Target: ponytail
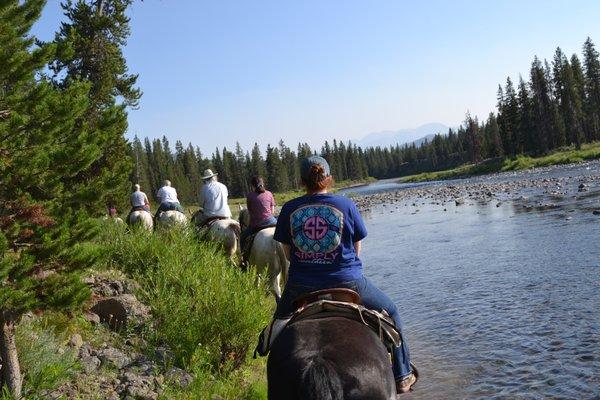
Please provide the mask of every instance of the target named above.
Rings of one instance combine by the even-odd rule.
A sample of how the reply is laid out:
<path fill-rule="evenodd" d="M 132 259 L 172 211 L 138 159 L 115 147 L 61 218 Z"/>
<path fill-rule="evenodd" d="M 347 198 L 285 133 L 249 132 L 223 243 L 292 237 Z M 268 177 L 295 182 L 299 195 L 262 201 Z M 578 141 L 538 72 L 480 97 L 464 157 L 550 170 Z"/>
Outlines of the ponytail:
<path fill-rule="evenodd" d="M 309 191 L 319 191 L 323 190 L 328 189 L 333 185 L 333 177 L 326 174 L 324 166 L 319 164 L 315 164 L 311 165 L 310 170 L 306 179 L 302 179 L 303 183 Z"/>
<path fill-rule="evenodd" d="M 255 192 L 260 193 L 264 193 L 266 190 L 264 181 L 262 177 L 258 176 L 253 176 L 251 180 L 251 184 L 255 191 Z"/>

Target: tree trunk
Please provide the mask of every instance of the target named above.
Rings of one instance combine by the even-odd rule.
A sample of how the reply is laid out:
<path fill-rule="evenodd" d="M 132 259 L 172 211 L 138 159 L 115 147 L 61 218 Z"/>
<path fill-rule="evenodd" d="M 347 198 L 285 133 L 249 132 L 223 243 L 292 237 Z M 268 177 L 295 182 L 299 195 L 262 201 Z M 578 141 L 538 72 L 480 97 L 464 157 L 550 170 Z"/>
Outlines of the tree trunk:
<path fill-rule="evenodd" d="M 0 387 L 6 386 L 10 394 L 16 399 L 21 398 L 22 380 L 15 339 L 15 320 L 12 315 L 5 311 L 0 311 L 0 357 L 2 361 L 0 372 Z"/>

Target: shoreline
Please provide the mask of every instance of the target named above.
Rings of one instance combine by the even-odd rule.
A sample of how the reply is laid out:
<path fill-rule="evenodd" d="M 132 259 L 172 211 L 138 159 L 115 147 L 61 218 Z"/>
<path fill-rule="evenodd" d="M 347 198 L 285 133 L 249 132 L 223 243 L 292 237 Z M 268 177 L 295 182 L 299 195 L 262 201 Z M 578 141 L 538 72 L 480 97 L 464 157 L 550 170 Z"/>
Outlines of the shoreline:
<path fill-rule="evenodd" d="M 399 183 L 409 183 L 456 179 L 461 179 L 504 172 L 528 170 L 543 167 L 574 164 L 600 159 L 600 142 L 592 142 L 594 143 L 585 144 L 578 150 L 571 146 L 544 156 L 536 157 L 521 155 L 509 158 L 500 158 L 485 160 L 477 164 L 465 164 L 455 168 L 445 170 L 430 172 L 426 172 L 397 178 Z"/>
<path fill-rule="evenodd" d="M 440 207 L 447 211 L 448 207 L 479 204 L 479 205 L 494 204 L 499 207 L 506 202 L 517 202 L 522 203 L 523 208 L 540 210 L 558 208 L 560 203 L 580 200 L 600 195 L 600 174 L 595 174 L 569 173 L 570 169 L 596 167 L 600 162 L 596 160 L 585 163 L 574 163 L 567 165 L 556 165 L 516 171 L 495 172 L 468 178 L 462 181 L 451 182 L 447 180 L 433 181 L 429 184 L 389 190 L 361 195 L 354 195 L 353 199 L 362 211 L 368 212 L 377 207 L 417 207 L 427 205 Z M 600 211 L 600 202 L 590 209 L 596 216 Z M 549 175 L 556 172 L 558 176 Z"/>

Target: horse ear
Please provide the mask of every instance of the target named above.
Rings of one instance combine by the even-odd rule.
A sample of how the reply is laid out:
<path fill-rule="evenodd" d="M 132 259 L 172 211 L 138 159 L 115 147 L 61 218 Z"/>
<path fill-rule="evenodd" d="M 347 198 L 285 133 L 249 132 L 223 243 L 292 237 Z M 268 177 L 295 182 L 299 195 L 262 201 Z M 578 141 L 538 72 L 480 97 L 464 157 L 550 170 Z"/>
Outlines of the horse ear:
<path fill-rule="evenodd" d="M 240 212 L 241 211 L 244 209 L 241 204 L 238 204 Z"/>

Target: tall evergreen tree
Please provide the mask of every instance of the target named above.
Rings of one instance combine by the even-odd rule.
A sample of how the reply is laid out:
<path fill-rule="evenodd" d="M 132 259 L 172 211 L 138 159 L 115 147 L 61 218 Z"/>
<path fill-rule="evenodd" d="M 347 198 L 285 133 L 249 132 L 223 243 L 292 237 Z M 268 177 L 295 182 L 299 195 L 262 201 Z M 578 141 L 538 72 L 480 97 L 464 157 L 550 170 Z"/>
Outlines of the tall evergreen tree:
<path fill-rule="evenodd" d="M 562 119 L 562 123 L 568 133 L 568 143 L 573 143 L 580 149 L 583 135 L 583 115 L 582 110 L 581 97 L 577 90 L 577 87 L 570 64 L 566 57 L 560 48 L 557 48 L 553 61 L 553 76 L 554 90 L 560 113 Z"/>
<path fill-rule="evenodd" d="M 583 45 L 583 55 L 585 74 L 584 78 L 585 90 L 586 133 L 588 141 L 600 139 L 600 59 L 599 54 L 589 36 Z"/>
<path fill-rule="evenodd" d="M 93 139 L 102 146 L 102 156 L 87 169 L 71 179 L 70 184 L 88 186 L 88 198 L 98 199 L 91 205 L 96 213 L 104 201 L 119 202 L 128 187 L 126 178 L 132 166 L 124 134 L 127 128 L 127 107 L 136 107 L 142 92 L 135 87 L 137 76 L 129 74 L 122 50 L 130 33 L 129 22 L 126 11 L 132 0 L 67 0 L 62 6 L 67 20 L 62 25 L 54 40 L 58 49 L 57 57 L 50 65 L 56 84 L 60 87 L 64 88 L 83 80 L 91 83 L 88 110 L 78 123 L 80 125 L 86 124 L 98 129 L 98 133 Z M 96 187 L 90 188 L 86 181 L 101 176 Z"/>
<path fill-rule="evenodd" d="M 535 152 L 536 146 L 536 139 L 532 111 L 532 104 L 529 91 L 525 82 L 521 76 L 519 77 L 518 96 L 519 122 L 519 127 L 520 137 L 522 141 L 522 148 L 524 152 Z"/>
<path fill-rule="evenodd" d="M 539 59 L 535 56 L 531 69 L 532 112 L 535 125 L 536 149 L 538 153 L 546 153 L 549 149 L 553 147 L 555 136 L 553 118 L 553 104 L 550 95 L 549 83 L 546 79 L 545 71 Z"/>
<path fill-rule="evenodd" d="M 250 171 L 252 176 L 257 176 L 266 177 L 266 172 L 264 158 L 263 160 L 260 148 L 255 142 L 251 154 L 251 169 Z"/>
<path fill-rule="evenodd" d="M 94 257 L 92 244 L 82 245 L 97 232 L 95 221 L 89 217 L 88 210 L 95 210 L 97 202 L 93 188 L 102 187 L 104 178 L 113 174 L 109 165 L 102 163 L 108 137 L 104 136 L 102 124 L 86 124 L 93 97 L 91 83 L 87 80 L 71 80 L 67 85 L 56 86 L 47 80 L 42 72 L 45 65 L 55 57 L 56 44 L 41 44 L 40 48 L 33 47 L 34 40 L 29 35 L 32 24 L 39 17 L 44 4 L 43 0 L 0 0 L 0 115 L 0 245 L 0 353 L 2 360 L 0 372 L 0 386 L 5 387 L 15 399 L 20 397 L 21 377 L 14 335 L 14 325 L 22 314 L 31 310 L 58 309 L 71 309 L 81 304 L 89 295 L 89 291 L 80 279 L 80 273 Z M 89 174 L 90 166 L 94 166 L 96 174 Z M 85 183 L 78 180 L 83 175 L 87 176 Z"/>

